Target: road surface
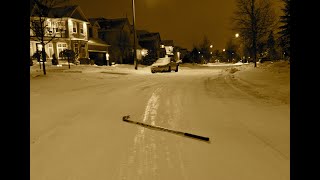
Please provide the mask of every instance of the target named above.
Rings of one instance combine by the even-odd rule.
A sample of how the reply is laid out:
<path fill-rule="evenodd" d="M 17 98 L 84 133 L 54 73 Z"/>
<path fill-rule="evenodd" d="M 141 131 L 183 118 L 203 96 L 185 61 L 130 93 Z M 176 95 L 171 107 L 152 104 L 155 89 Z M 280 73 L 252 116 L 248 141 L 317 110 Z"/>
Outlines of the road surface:
<path fill-rule="evenodd" d="M 242 82 L 232 74 L 226 72 L 224 68 L 208 68 L 196 69 L 180 68 L 179 72 L 165 73 L 124 73 L 107 71 L 80 73 L 73 67 L 74 73 L 48 72 L 46 77 L 38 76 L 31 78 L 30 111 L 31 115 L 30 120 L 30 166 L 31 180 L 100 180 L 104 179 L 125 180 L 191 180 L 195 179 L 204 180 L 214 179 L 221 180 L 290 180 L 290 153 L 289 104 L 278 99 L 261 95 L 250 88 L 252 84 Z M 168 132 L 149 129 L 122 121 L 124 115 L 130 115 L 131 120 L 203 136 L 210 138 L 210 142 L 206 142 L 173 134 Z"/>

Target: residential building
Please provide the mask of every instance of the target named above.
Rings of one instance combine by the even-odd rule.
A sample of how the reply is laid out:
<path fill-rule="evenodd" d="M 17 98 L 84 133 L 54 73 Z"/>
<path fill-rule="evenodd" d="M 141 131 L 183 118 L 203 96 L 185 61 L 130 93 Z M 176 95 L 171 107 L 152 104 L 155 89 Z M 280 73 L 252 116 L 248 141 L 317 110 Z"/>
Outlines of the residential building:
<path fill-rule="evenodd" d="M 47 17 L 43 18 L 44 20 L 43 26 L 46 26 L 46 29 L 44 37 L 45 44 L 45 50 L 47 53 L 49 59 L 52 59 L 54 53 L 58 59 L 62 59 L 60 52 L 66 49 L 70 49 L 74 51 L 79 59 L 89 57 L 88 50 L 88 28 L 89 22 L 79 6 L 75 5 L 71 6 L 56 7 L 49 10 Z M 40 42 L 39 38 L 36 34 L 34 30 L 30 29 L 30 57 L 37 51 L 37 46 Z M 38 23 L 40 18 L 36 14 L 38 6 L 36 5 L 31 6 L 30 24 L 34 27 Z"/>
<path fill-rule="evenodd" d="M 110 62 L 121 63 L 128 63 L 132 64 L 133 62 L 133 56 L 134 46 L 133 48 L 134 40 L 134 35 L 132 26 L 127 18 L 106 19 L 106 18 L 101 17 L 99 18 L 90 18 L 90 21 L 95 21 L 99 24 L 100 28 L 98 31 L 98 35 L 100 39 L 101 39 L 110 45 L 109 49 L 110 57 Z M 139 45 L 136 49 L 140 49 Z"/>
<path fill-rule="evenodd" d="M 101 28 L 99 24 L 96 20 L 92 19 L 88 21 L 90 21 L 90 25 L 88 27 L 88 40 L 89 38 L 88 44 L 88 48 L 89 58 L 92 60 L 94 60 L 94 63 L 98 65 L 110 65 L 109 61 L 109 57 L 108 48 L 110 45 L 109 45 L 104 41 L 99 38 L 98 33 Z"/>
<path fill-rule="evenodd" d="M 150 32 L 143 30 L 137 30 L 137 36 L 139 44 L 141 47 L 148 50 L 148 55 L 149 55 L 154 58 L 157 59 L 161 57 L 164 57 L 166 53 L 164 48 L 161 48 L 161 40 L 160 33 L 158 32 Z"/>
<path fill-rule="evenodd" d="M 165 48 L 166 52 L 166 55 L 171 56 L 175 55 L 174 54 L 174 45 L 173 40 L 162 40 L 161 42 L 161 46 Z"/>

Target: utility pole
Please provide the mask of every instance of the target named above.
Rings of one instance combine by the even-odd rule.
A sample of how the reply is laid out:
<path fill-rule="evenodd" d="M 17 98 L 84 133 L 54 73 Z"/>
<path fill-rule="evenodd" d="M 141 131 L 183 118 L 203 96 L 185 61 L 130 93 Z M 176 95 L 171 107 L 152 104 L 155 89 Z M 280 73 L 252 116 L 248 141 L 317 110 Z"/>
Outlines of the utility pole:
<path fill-rule="evenodd" d="M 139 69 L 138 68 L 138 64 L 136 54 L 136 37 L 135 22 L 135 4 L 134 0 L 132 0 L 132 4 L 133 18 L 133 23 L 134 39 L 134 50 L 133 54 L 134 58 L 135 70 Z"/>
<path fill-rule="evenodd" d="M 257 44 L 256 40 L 257 36 L 256 31 L 256 22 L 257 24 L 256 20 L 255 9 L 254 4 L 255 6 L 255 0 L 252 0 L 251 3 L 251 23 L 252 39 L 253 53 L 254 63 L 254 67 L 256 67 L 256 61 L 257 55 L 256 57 L 257 49 L 256 44 Z"/>

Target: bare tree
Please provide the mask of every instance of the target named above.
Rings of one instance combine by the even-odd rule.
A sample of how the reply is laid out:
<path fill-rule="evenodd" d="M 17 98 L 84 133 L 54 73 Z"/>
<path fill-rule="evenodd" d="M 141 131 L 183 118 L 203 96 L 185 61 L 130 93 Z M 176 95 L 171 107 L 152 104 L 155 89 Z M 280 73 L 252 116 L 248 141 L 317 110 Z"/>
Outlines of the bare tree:
<path fill-rule="evenodd" d="M 48 25 L 47 20 L 49 18 L 50 12 L 53 8 L 62 4 L 64 4 L 68 2 L 68 0 L 30 0 L 31 9 L 30 16 L 30 28 L 32 32 L 31 36 L 35 37 L 40 43 L 42 46 L 42 52 L 41 50 L 42 55 L 43 67 L 44 75 L 46 75 L 46 71 L 45 66 L 46 58 L 45 45 L 49 43 L 55 38 L 56 38 L 56 34 L 51 32 Z"/>
<path fill-rule="evenodd" d="M 271 0 L 236 0 L 236 10 L 232 19 L 234 24 L 233 25 L 233 29 L 239 32 L 244 40 L 248 45 L 243 46 L 251 48 L 249 51 L 253 57 L 254 63 L 254 67 L 256 67 L 257 51 L 257 46 L 264 37 L 269 34 L 270 31 L 275 29 L 277 24 L 276 21 L 276 17 L 274 12 L 272 8 Z"/>

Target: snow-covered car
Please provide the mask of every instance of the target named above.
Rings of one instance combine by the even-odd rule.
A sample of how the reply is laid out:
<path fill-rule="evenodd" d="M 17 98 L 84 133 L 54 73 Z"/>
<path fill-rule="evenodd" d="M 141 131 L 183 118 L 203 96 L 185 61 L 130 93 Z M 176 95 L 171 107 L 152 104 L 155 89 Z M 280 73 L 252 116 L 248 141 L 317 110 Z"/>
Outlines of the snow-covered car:
<path fill-rule="evenodd" d="M 163 57 L 165 58 L 159 58 L 155 63 L 151 65 L 151 71 L 152 73 L 159 72 L 169 72 L 173 71 L 178 72 L 179 62 L 174 61 L 172 58 L 168 57 Z"/>

